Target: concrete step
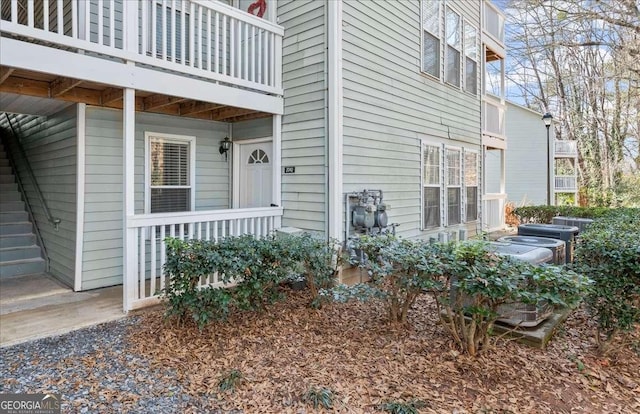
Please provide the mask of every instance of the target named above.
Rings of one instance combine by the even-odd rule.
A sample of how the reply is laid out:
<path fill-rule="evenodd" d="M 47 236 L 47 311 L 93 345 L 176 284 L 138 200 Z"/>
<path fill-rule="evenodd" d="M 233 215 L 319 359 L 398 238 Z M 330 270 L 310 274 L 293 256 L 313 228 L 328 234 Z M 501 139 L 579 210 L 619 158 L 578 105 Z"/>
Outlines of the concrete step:
<path fill-rule="evenodd" d="M 19 212 L 8 212 L 0 211 L 0 224 L 8 224 L 26 222 L 30 221 L 28 215 L 26 211 Z"/>
<path fill-rule="evenodd" d="M 33 274 L 37 273 L 41 273 L 45 271 L 45 260 L 39 257 L 36 258 L 17 260 L 12 261 L 0 262 L 0 278 L 10 277 L 12 276 Z"/>
<path fill-rule="evenodd" d="M 15 176 L 14 178 L 13 174 L 3 174 L 1 175 L 0 176 L 0 183 L 7 184 L 14 183 L 15 181 Z"/>
<path fill-rule="evenodd" d="M 32 233 L 26 233 L 24 234 L 0 235 L 0 248 L 23 247 L 35 245 L 36 241 L 36 236 Z"/>
<path fill-rule="evenodd" d="M 0 157 L 0 165 L 1 167 L 10 166 L 9 161 L 6 157 Z"/>
<path fill-rule="evenodd" d="M 4 194 L 5 194 L 12 191 L 18 191 L 18 188 L 17 183 L 13 182 L 14 183 L 0 183 L 0 192 L 3 196 L 3 201 L 4 199 Z"/>
<path fill-rule="evenodd" d="M 0 176 L 3 175 L 11 175 L 13 174 L 12 170 L 10 166 L 0 166 Z"/>
<path fill-rule="evenodd" d="M 4 248 L 0 248 L 0 263 L 3 262 L 28 259 L 37 258 L 42 257 L 40 247 L 36 245 L 32 245 L 30 246 L 25 246 Z"/>
<path fill-rule="evenodd" d="M 6 236 L 7 235 L 21 234 L 30 233 L 33 231 L 32 224 L 28 222 L 8 223 L 0 223 L 0 235 Z"/>
<path fill-rule="evenodd" d="M 23 201 L 4 201 L 4 193 L 3 195 L 3 201 L 0 202 L 0 212 L 20 212 L 25 211 L 25 206 Z"/>
<path fill-rule="evenodd" d="M 15 190 L 12 190 L 4 192 L 0 189 L 0 193 L 2 202 L 17 201 L 22 201 L 21 193 Z M 2 185 L 1 183 L 0 186 Z"/>

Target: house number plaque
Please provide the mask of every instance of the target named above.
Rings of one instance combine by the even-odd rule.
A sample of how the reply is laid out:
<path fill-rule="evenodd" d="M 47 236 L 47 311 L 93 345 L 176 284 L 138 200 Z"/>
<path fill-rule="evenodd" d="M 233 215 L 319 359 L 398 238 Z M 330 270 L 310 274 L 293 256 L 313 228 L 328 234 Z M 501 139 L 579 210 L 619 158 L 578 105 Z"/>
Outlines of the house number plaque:
<path fill-rule="evenodd" d="M 295 166 L 285 166 L 284 169 L 284 174 L 294 174 L 295 172 Z"/>

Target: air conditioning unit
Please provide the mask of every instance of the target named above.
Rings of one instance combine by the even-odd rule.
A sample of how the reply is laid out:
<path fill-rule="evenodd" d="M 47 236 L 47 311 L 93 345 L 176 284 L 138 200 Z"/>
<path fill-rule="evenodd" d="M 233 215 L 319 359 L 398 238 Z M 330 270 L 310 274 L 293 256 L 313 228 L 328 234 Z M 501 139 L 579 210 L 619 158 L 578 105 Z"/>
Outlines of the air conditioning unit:
<path fill-rule="evenodd" d="M 552 224 L 570 226 L 578 227 L 580 234 L 594 221 L 591 219 L 559 216 L 552 219 Z"/>
<path fill-rule="evenodd" d="M 499 242 L 516 244 L 517 245 L 524 245 L 545 248 L 551 250 L 553 254 L 553 264 L 558 265 L 564 265 L 566 262 L 566 242 L 562 240 L 542 237 L 530 236 L 504 236 L 496 240 Z"/>

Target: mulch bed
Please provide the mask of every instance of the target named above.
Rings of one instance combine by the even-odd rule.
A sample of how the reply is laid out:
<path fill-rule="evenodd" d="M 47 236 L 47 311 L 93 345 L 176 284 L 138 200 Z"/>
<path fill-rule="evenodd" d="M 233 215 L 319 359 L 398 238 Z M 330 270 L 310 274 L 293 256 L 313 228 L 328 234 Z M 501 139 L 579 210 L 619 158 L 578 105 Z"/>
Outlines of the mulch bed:
<path fill-rule="evenodd" d="M 574 312 L 553 339 L 546 350 L 535 349 L 507 340 L 500 340 L 495 348 L 477 358 L 461 355 L 448 335 L 437 322 L 434 304 L 428 297 L 421 297 L 410 315 L 411 328 L 400 331 L 389 330 L 384 309 L 377 303 L 332 304 L 318 311 L 307 307 L 310 299 L 307 292 L 288 292 L 288 299 L 269 308 L 267 312 L 235 314 L 227 323 L 213 323 L 202 331 L 192 326 L 179 327 L 163 322 L 161 309 L 143 312 L 136 324 L 129 327 L 127 352 L 147 360 L 149 367 L 169 374 L 191 401 L 198 401 L 197 407 L 185 407 L 185 412 L 293 413 L 317 412 L 301 398 L 310 389 L 324 387 L 334 391 L 333 412 L 366 413 L 381 412 L 381 403 L 420 400 L 425 404 L 420 413 L 512 412 L 517 413 L 621 413 L 640 412 L 640 349 L 626 349 L 613 358 L 598 358 L 593 338 L 594 326 L 582 310 Z M 242 380 L 233 390 L 219 391 L 219 381 L 233 369 L 242 373 Z M 640 332 L 636 332 L 635 339 L 640 341 Z"/>

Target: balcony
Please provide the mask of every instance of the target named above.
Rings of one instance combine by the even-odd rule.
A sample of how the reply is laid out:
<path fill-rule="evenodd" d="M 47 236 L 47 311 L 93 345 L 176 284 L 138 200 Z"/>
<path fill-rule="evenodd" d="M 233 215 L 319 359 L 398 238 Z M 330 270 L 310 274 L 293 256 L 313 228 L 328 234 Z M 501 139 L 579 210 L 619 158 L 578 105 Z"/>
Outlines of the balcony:
<path fill-rule="evenodd" d="M 505 15 L 494 5 L 489 0 L 485 0 L 483 10 L 482 42 L 487 46 L 487 60 L 504 59 L 505 55 Z"/>
<path fill-rule="evenodd" d="M 482 99 L 483 103 L 482 132 L 483 132 L 483 138 L 503 141 L 505 140 L 505 114 L 506 106 L 499 98 L 485 94 Z M 500 145 L 490 145 L 495 147 L 502 148 Z"/>
<path fill-rule="evenodd" d="M 138 1 L 114 0 L 91 0 L 23 1 L 14 0 L 1 2 L 1 37 L 10 37 L 100 59 L 107 65 L 112 62 L 133 62 L 138 66 L 200 79 L 219 84 L 271 95 L 282 95 L 282 38 L 285 31 L 282 27 L 217 1 L 193 0 L 144 0 Z"/>
<path fill-rule="evenodd" d="M 555 183 L 554 188 L 556 192 L 578 192 L 577 181 L 577 176 L 572 176 L 566 175 L 560 176 L 556 175 L 554 178 Z"/>
<path fill-rule="evenodd" d="M 555 140 L 554 145 L 554 158 L 578 158 L 577 141 L 560 140 Z"/>

